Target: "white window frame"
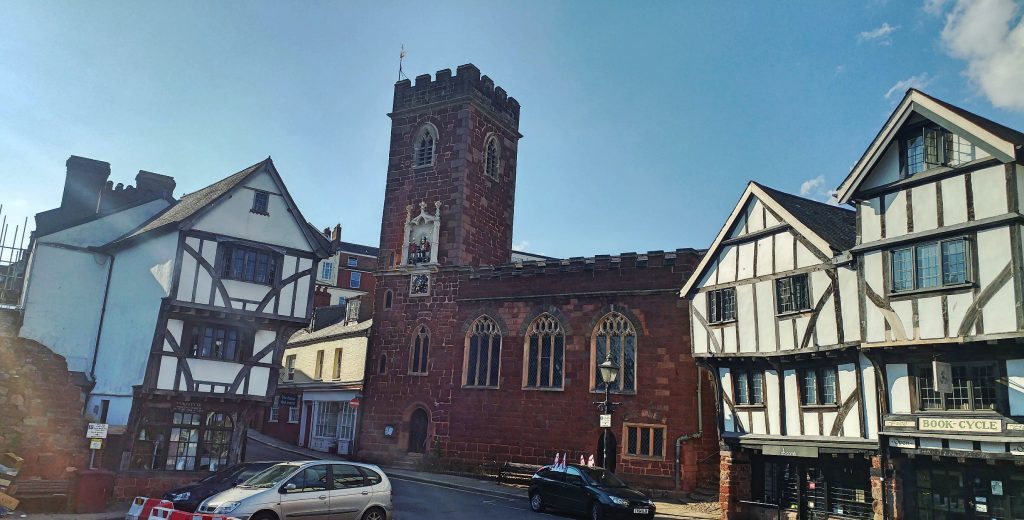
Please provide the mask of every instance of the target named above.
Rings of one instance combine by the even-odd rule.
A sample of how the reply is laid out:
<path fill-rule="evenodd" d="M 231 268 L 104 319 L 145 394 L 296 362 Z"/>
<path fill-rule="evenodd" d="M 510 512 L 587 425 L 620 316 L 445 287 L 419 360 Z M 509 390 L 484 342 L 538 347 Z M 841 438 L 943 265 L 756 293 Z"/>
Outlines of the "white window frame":
<path fill-rule="evenodd" d="M 326 261 L 321 264 L 321 279 L 326 280 L 331 280 L 334 272 L 334 266 L 332 261 Z"/>
<path fill-rule="evenodd" d="M 350 288 L 361 288 L 361 277 L 362 273 L 357 271 L 350 272 L 350 285 L 349 283 Z"/>
<path fill-rule="evenodd" d="M 358 257 L 354 256 L 348 256 L 347 261 L 347 266 L 350 268 L 354 268 L 358 267 Z"/>
<path fill-rule="evenodd" d="M 290 406 L 289 409 L 288 423 L 295 424 L 300 422 L 301 402 L 300 404 L 295 406 Z"/>
<path fill-rule="evenodd" d="M 286 376 L 286 381 L 294 381 L 295 371 L 296 355 L 292 355 L 286 356 L 285 360 Z"/>
<path fill-rule="evenodd" d="M 279 401 L 279 396 L 274 396 L 270 409 L 268 421 L 274 423 L 278 422 L 278 418 L 280 410 Z"/>

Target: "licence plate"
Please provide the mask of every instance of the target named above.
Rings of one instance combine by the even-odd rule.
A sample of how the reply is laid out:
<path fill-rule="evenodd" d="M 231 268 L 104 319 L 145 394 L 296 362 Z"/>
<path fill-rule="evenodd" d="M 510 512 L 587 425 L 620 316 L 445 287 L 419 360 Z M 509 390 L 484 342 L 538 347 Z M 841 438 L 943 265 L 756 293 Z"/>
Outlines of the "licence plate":
<path fill-rule="evenodd" d="M 649 514 L 649 512 L 650 512 L 648 508 L 634 508 L 633 511 L 634 514 Z"/>

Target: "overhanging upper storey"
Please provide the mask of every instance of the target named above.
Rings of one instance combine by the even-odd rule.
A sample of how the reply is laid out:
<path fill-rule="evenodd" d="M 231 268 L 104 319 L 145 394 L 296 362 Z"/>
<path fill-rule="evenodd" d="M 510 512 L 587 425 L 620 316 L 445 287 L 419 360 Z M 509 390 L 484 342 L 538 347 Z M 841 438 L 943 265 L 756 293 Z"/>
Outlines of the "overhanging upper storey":
<path fill-rule="evenodd" d="M 848 203 L 877 195 L 878 191 L 901 184 L 911 178 L 922 178 L 985 161 L 997 161 L 1003 163 L 1018 161 L 1024 156 L 1024 134 L 935 98 L 915 89 L 910 89 L 839 188 L 837 194 L 840 203 Z"/>

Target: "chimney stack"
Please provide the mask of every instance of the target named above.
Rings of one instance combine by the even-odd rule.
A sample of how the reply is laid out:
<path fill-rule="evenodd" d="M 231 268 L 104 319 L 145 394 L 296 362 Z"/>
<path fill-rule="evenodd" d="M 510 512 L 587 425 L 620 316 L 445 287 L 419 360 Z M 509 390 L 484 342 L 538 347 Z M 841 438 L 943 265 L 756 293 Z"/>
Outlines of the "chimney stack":
<path fill-rule="evenodd" d="M 72 155 L 66 162 L 66 177 L 61 204 L 61 213 L 69 219 L 76 219 L 95 214 L 98 208 L 100 197 L 111 171 L 109 163 Z"/>
<path fill-rule="evenodd" d="M 342 230 L 342 226 L 338 223 L 333 227 L 332 233 L 330 237 L 333 242 L 340 242 Z"/>
<path fill-rule="evenodd" d="M 146 171 L 140 170 L 135 178 L 136 182 L 136 189 L 143 193 L 150 193 L 162 197 L 171 198 L 176 185 L 174 178 L 169 176 Z"/>

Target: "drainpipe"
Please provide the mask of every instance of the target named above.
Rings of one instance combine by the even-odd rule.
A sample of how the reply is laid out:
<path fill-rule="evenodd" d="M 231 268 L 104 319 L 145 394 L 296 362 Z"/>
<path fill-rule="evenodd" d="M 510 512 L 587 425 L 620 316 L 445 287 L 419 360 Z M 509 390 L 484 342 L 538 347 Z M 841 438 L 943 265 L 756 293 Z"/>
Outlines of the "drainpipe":
<path fill-rule="evenodd" d="M 94 384 L 96 380 L 95 373 L 102 330 L 104 321 L 111 277 L 114 260 L 114 256 L 107 254 L 94 251 L 93 254 L 103 254 L 109 259 L 108 268 L 102 304 L 101 305 L 101 313 L 97 330 L 94 347 L 90 372 L 90 379 Z"/>
<path fill-rule="evenodd" d="M 698 375 L 697 402 L 697 431 L 692 434 L 685 434 L 678 437 L 675 441 L 675 468 L 674 472 L 675 482 L 675 489 L 680 489 L 681 483 L 681 472 L 682 468 L 681 459 L 681 448 L 682 442 L 689 440 L 698 439 L 702 437 L 703 430 L 702 421 L 702 391 L 703 381 L 700 374 L 703 367 L 697 366 Z"/>

